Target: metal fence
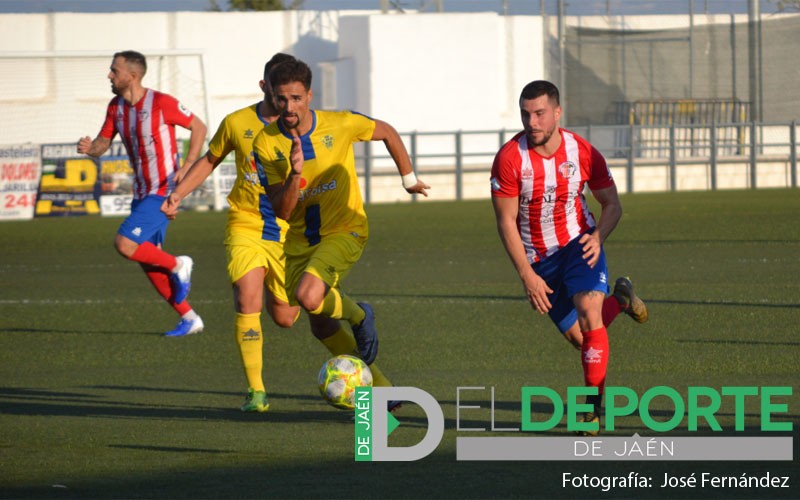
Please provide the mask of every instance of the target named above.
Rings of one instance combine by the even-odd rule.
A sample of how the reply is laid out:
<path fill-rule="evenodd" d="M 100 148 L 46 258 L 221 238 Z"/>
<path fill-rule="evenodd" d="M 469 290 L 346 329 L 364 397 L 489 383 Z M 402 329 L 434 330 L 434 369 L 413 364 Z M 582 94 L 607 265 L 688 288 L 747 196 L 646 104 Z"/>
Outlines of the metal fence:
<path fill-rule="evenodd" d="M 614 173 L 620 191 L 629 192 L 698 189 L 712 190 L 729 188 L 798 187 L 798 121 L 785 123 L 713 123 L 705 125 L 675 124 L 660 126 L 625 125 L 572 127 L 571 130 L 589 140 L 606 158 Z M 447 186 L 456 200 L 489 196 L 488 179 L 493 158 L 498 149 L 518 131 L 513 130 L 414 132 L 402 134 L 417 173 L 433 186 Z M 389 201 L 376 193 L 380 178 L 397 176 L 397 170 L 381 144 L 361 143 L 356 152 L 356 163 L 364 183 L 365 202 Z M 470 176 L 478 180 L 480 193 L 469 192 L 467 180 Z"/>

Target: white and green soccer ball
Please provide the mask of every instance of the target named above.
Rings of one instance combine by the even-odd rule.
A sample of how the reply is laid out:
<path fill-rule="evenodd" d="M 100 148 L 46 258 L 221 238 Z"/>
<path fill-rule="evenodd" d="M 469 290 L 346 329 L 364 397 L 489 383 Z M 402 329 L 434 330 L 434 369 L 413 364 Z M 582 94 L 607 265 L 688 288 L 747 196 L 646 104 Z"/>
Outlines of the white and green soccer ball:
<path fill-rule="evenodd" d="M 355 389 L 360 386 L 372 386 L 373 380 L 369 367 L 359 358 L 348 355 L 339 355 L 328 360 L 320 369 L 318 380 L 320 393 L 327 402 L 336 408 L 348 410 L 354 408 Z"/>

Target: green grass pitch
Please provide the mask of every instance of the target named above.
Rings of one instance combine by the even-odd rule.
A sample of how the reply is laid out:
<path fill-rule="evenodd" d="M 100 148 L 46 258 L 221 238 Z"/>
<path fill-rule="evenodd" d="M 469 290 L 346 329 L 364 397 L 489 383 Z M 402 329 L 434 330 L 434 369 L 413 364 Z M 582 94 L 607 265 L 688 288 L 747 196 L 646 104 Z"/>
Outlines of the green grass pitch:
<path fill-rule="evenodd" d="M 616 492 L 627 497 L 798 497 L 798 462 L 457 462 L 455 436 L 478 435 L 456 431 L 456 387 L 487 387 L 469 400 L 483 409 L 462 412 L 460 427 L 489 427 L 489 387 L 495 387 L 495 426 L 519 427 L 521 386 L 548 386 L 560 391 L 583 382 L 577 353 L 523 300 L 518 279 L 500 244 L 489 200 L 368 206 L 372 236 L 364 255 L 343 286 L 347 294 L 374 304 L 381 338 L 380 365 L 395 384 L 420 387 L 439 400 L 446 418 L 444 438 L 432 456 L 410 463 L 354 463 L 351 415 L 328 407 L 317 393 L 316 375 L 328 352 L 310 336 L 305 315 L 293 329 L 279 330 L 265 316 L 265 379 L 272 409 L 263 415 L 238 412 L 246 387 L 232 331 L 233 311 L 222 243 L 225 213 L 183 213 L 170 227 L 166 249 L 192 255 L 196 263 L 190 301 L 206 322 L 205 333 L 170 340 L 159 335 L 176 324 L 174 313 L 158 298 L 136 265 L 119 258 L 111 244 L 121 218 L 66 218 L 0 223 L 0 498 L 411 498 L 606 497 L 601 490 L 562 488 L 561 473 L 626 474 L 631 470 L 658 478 L 665 472 L 770 473 L 792 476 L 789 490 L 643 490 Z M 622 195 L 625 214 L 606 246 L 611 278 L 629 274 L 650 308 L 650 321 L 642 326 L 621 315 L 610 329 L 611 355 L 608 384 L 629 386 L 639 392 L 664 384 L 684 392 L 688 386 L 793 386 L 789 415 L 797 454 L 800 339 L 800 193 L 796 189 Z M 423 437 L 426 419 L 421 409 L 409 403 L 396 414 L 402 425 L 391 436 L 390 445 L 413 445 Z M 648 432 L 636 417 L 622 419 L 614 436 Z M 745 435 L 754 435 L 760 427 L 758 407 L 747 406 Z M 733 435 L 734 408 L 727 402 L 718 416 L 727 436 Z M 568 435 L 563 424 L 546 435 Z M 675 433 L 686 435 L 685 421 Z M 666 402 L 658 415 L 670 414 Z"/>

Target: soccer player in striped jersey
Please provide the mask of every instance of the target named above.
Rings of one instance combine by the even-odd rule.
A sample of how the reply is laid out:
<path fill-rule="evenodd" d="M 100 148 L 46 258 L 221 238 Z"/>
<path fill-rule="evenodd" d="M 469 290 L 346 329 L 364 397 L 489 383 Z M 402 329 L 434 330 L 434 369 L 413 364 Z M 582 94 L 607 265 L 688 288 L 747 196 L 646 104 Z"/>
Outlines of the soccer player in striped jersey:
<path fill-rule="evenodd" d="M 311 71 L 303 61 L 291 61 L 278 66 L 269 74 L 279 118 L 258 133 L 253 145 L 258 174 L 277 215 L 290 223 L 284 247 L 286 255 L 286 288 L 290 303 L 299 305 L 308 312 L 313 322 L 329 318 L 348 321 L 353 334 L 342 328 L 322 340 L 333 355 L 355 352 L 371 367 L 377 385 L 389 385 L 374 363 L 379 348 L 373 308 L 367 303 L 357 303 L 341 291 L 341 284 L 361 255 L 368 239 L 368 224 L 356 174 L 353 144 L 358 141 L 383 141 L 396 164 L 407 192 L 427 195 L 428 185 L 416 178 L 408 154 L 398 133 L 389 124 L 353 112 L 312 110 Z"/>
<path fill-rule="evenodd" d="M 78 140 L 77 151 L 97 158 L 107 151 L 116 133 L 125 145 L 134 174 L 133 197 L 130 214 L 119 228 L 115 238 L 115 247 L 122 256 L 139 264 L 157 291 L 181 317 L 177 326 L 164 335 L 179 336 L 201 332 L 204 326 L 201 318 L 191 307 L 186 299 L 191 286 L 192 259 L 187 256 L 174 256 L 162 249 L 169 221 L 160 210 L 161 204 L 199 154 L 206 134 L 206 127 L 203 121 L 184 107 L 172 96 L 144 87 L 142 81 L 147 69 L 146 58 L 142 53 L 128 50 L 114 54 L 108 77 L 115 96 L 108 105 L 105 120 L 98 136 L 93 140 L 87 136 Z M 175 136 L 175 125 L 190 130 L 189 149 L 182 169 L 179 164 L 180 158 Z"/>
<path fill-rule="evenodd" d="M 607 327 L 623 310 L 640 324 L 648 319 L 646 305 L 635 295 L 629 278 L 617 279 L 613 295 L 608 296 L 608 274 L 603 244 L 616 226 L 622 214 L 622 207 L 612 175 L 602 155 L 583 138 L 558 126 L 562 111 L 557 87 L 550 82 L 539 80 L 524 86 L 519 101 L 523 130 L 506 143 L 496 155 L 491 174 L 491 194 L 500 238 L 521 280 L 527 297 L 533 308 L 541 314 L 547 313 L 568 341 L 580 349 L 585 385 L 598 388 L 598 395 L 586 398 L 595 410 L 585 414 L 583 421 L 599 423 L 609 352 Z M 583 193 L 586 184 L 600 205 L 601 212 L 597 222 L 590 211 Z"/>

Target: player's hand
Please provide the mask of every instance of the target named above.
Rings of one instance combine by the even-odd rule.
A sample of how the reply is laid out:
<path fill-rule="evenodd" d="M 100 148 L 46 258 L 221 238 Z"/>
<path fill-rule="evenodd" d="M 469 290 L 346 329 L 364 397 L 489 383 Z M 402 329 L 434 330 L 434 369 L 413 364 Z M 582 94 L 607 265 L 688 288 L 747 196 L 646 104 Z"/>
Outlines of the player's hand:
<path fill-rule="evenodd" d="M 592 234 L 586 233 L 580 237 L 579 242 L 582 246 L 584 260 L 586 261 L 590 268 L 593 268 L 599 260 L 601 248 L 601 244 L 598 231 L 594 231 Z"/>
<path fill-rule="evenodd" d="M 428 195 L 427 190 L 432 188 L 430 186 L 418 179 L 416 184 L 411 187 L 405 190 L 410 194 L 421 194 L 427 197 Z"/>
<path fill-rule="evenodd" d="M 530 275 L 526 275 L 523 279 L 523 284 L 527 297 L 533 308 L 543 315 L 547 313 L 552 307 L 548 295 L 553 293 L 553 291 L 542 278 L 531 271 Z"/>
<path fill-rule="evenodd" d="M 290 153 L 290 163 L 293 171 L 297 174 L 301 174 L 303 169 L 304 159 L 301 142 L 299 137 L 295 136 L 292 139 L 292 145 Z"/>
<path fill-rule="evenodd" d="M 178 212 L 178 208 L 180 204 L 181 199 L 174 192 L 166 198 L 162 204 L 161 208 L 161 212 L 164 213 L 169 220 L 175 220 L 177 216 Z"/>
<path fill-rule="evenodd" d="M 175 173 L 174 177 L 174 181 L 176 185 L 180 183 L 187 174 L 190 168 L 190 163 L 186 162 L 183 167 L 179 168 Z"/>
<path fill-rule="evenodd" d="M 87 154 L 90 149 L 92 144 L 92 139 L 88 136 L 80 138 L 77 144 L 77 152 L 81 154 Z"/>

